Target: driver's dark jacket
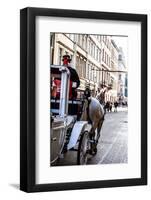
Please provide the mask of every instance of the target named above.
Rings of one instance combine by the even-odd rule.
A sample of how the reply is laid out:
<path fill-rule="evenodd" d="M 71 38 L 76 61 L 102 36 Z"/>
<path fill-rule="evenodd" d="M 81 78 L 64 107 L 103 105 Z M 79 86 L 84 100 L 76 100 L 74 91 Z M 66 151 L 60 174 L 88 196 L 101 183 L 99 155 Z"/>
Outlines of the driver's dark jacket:
<path fill-rule="evenodd" d="M 75 69 L 69 66 L 68 67 L 68 68 L 70 72 L 70 79 L 72 82 L 76 82 L 77 84 L 77 88 L 78 88 L 80 84 L 80 80 L 78 74 Z"/>

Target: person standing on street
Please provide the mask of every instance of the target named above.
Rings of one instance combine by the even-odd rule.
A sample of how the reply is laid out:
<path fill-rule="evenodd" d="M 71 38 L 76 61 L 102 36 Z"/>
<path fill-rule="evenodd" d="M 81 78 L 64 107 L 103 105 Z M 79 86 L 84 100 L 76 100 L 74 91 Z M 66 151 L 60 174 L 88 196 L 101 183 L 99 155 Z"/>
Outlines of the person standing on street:
<path fill-rule="evenodd" d="M 117 112 L 118 102 L 116 100 L 114 103 L 114 112 Z"/>

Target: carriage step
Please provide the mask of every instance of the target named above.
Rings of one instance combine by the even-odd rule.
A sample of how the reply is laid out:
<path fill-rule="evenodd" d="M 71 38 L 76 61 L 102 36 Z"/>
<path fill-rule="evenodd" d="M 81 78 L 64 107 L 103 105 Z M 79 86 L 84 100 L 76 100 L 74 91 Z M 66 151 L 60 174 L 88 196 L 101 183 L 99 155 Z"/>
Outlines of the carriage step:
<path fill-rule="evenodd" d="M 74 147 L 69 150 L 71 151 L 78 151 L 78 149 L 75 149 Z"/>
<path fill-rule="evenodd" d="M 60 154 L 59 157 L 61 159 L 65 158 L 64 157 L 64 154 Z"/>

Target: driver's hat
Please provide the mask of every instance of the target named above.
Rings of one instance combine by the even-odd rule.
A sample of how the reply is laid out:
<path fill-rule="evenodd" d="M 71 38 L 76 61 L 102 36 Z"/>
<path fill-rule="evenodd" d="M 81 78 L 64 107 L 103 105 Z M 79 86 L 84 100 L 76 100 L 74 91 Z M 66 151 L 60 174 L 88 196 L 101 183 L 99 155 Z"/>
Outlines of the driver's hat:
<path fill-rule="evenodd" d="M 62 59 L 64 62 L 64 59 L 68 59 L 69 63 L 71 60 L 71 59 L 69 55 L 63 55 L 63 59 Z"/>

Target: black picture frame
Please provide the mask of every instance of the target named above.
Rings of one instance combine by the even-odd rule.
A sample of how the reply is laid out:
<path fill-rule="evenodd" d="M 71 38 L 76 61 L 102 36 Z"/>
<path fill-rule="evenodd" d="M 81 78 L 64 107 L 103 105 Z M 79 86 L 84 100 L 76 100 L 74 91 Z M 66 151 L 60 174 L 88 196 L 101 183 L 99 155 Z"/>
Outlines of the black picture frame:
<path fill-rule="evenodd" d="M 29 192 L 55 191 L 62 190 L 88 189 L 93 188 L 118 187 L 124 186 L 143 185 L 147 185 L 147 15 L 139 14 L 112 13 L 110 12 L 100 12 L 77 10 L 52 9 L 44 8 L 35 8 L 29 7 L 21 10 L 20 13 L 20 188 L 22 191 Z M 38 184 L 35 183 L 35 168 L 36 170 L 35 155 L 36 152 L 35 147 L 35 122 L 35 110 L 36 112 L 35 103 L 36 102 L 35 87 L 36 87 L 35 82 L 36 77 L 35 74 L 36 69 L 35 60 L 35 18 L 38 16 L 44 16 L 65 17 L 74 18 L 95 19 L 111 20 L 137 22 L 141 22 L 141 178 L 124 179 L 116 180 L 106 180 L 62 183 Z"/>

